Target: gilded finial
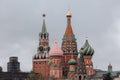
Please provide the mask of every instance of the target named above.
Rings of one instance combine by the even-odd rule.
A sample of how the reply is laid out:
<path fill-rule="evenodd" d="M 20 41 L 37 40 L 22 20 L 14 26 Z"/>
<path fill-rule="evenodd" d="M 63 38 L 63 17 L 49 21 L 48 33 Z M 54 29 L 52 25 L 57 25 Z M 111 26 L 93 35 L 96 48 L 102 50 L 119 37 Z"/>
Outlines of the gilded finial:
<path fill-rule="evenodd" d="M 71 17 L 72 15 L 69 9 L 68 10 L 68 11 L 66 15 L 67 17 Z"/>

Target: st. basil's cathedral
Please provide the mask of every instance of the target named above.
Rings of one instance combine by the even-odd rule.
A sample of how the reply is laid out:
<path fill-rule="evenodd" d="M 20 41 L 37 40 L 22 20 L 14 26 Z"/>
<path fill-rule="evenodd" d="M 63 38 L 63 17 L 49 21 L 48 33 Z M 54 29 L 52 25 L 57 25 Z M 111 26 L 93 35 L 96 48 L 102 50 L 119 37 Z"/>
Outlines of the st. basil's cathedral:
<path fill-rule="evenodd" d="M 108 66 L 108 70 L 106 71 L 99 69 L 95 69 L 93 66 L 92 58 L 94 54 L 94 50 L 89 43 L 87 37 L 83 46 L 77 50 L 77 44 L 76 40 L 71 24 L 71 19 L 72 15 L 69 10 L 67 14 L 66 13 L 67 22 L 66 29 L 62 39 L 62 41 L 61 48 L 58 44 L 58 42 L 59 41 L 55 40 L 52 47 L 50 47 L 49 42 L 49 32 L 47 32 L 47 28 L 45 22 L 45 14 L 43 14 L 43 22 L 41 31 L 39 34 L 39 45 L 37 49 L 37 53 L 33 55 L 32 62 L 32 72 L 25 72 L 21 71 L 20 66 L 20 62 L 18 61 L 18 57 L 13 56 L 9 58 L 9 62 L 7 64 L 7 72 L 3 72 L 2 69 L 2 67 L 0 67 L 0 80 L 116 80 L 120 80 L 120 71 L 114 71 L 112 70 L 112 66 L 110 63 Z M 39 76 L 36 77 L 37 73 Z M 108 77 L 107 78 L 107 79 L 104 78 Z M 40 79 L 37 78 L 39 77 Z M 109 79 L 108 78 L 109 76 Z"/>
<path fill-rule="evenodd" d="M 71 14 L 69 10 L 66 15 L 67 21 L 66 29 L 62 39 L 62 44 L 61 48 L 58 44 L 57 40 L 55 40 L 52 47 L 50 49 L 49 42 L 49 32 L 47 32 L 47 30 L 45 22 L 45 14 L 43 14 L 43 20 L 42 29 L 40 33 L 39 34 L 39 46 L 37 50 L 37 52 L 34 56 L 32 62 L 33 60 L 33 70 L 34 72 L 42 74 L 43 79 L 46 80 L 59 80 L 63 79 L 70 80 L 84 80 L 95 74 L 95 72 L 93 66 L 92 57 L 94 53 L 94 50 L 90 45 L 87 38 L 84 44 L 80 49 L 81 50 L 77 50 L 77 44 L 75 36 L 72 28 L 71 21 L 72 14 Z"/>

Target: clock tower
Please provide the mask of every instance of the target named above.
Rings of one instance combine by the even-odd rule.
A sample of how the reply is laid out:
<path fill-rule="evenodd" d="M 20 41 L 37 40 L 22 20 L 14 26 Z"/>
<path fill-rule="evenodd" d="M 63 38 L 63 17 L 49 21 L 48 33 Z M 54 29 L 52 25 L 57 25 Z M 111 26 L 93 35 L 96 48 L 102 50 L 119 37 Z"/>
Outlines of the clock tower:
<path fill-rule="evenodd" d="M 41 32 L 39 34 L 39 45 L 37 51 L 38 52 L 34 55 L 33 60 L 33 70 L 34 72 L 42 74 L 42 76 L 44 80 L 48 80 L 49 70 L 48 61 L 49 63 L 49 54 L 48 53 L 50 49 L 49 44 L 49 33 L 47 31 L 45 23 L 45 14 L 43 14 L 43 23 Z"/>

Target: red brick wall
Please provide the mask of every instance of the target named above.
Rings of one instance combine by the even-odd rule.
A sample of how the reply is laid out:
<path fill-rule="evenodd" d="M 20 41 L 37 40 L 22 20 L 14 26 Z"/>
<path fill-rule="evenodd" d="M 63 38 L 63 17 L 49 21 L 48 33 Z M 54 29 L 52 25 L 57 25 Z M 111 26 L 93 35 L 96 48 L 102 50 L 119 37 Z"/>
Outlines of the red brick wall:
<path fill-rule="evenodd" d="M 89 75 L 93 75 L 94 73 L 93 65 L 92 60 L 92 56 L 84 56 L 84 61 L 86 68 L 86 73 Z"/>
<path fill-rule="evenodd" d="M 43 80 L 48 80 L 49 70 L 49 66 L 48 61 L 33 61 L 33 71 L 37 73 L 41 73 L 43 78 L 45 79 Z"/>
<path fill-rule="evenodd" d="M 63 55 L 62 58 L 62 62 L 64 62 L 68 63 L 68 61 L 73 57 L 77 62 L 77 55 Z"/>

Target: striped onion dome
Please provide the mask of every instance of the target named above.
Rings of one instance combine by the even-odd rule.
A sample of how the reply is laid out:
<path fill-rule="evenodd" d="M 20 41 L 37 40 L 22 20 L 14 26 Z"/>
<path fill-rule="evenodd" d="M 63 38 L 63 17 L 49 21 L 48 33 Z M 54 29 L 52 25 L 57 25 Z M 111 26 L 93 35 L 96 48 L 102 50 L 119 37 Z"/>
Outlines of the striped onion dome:
<path fill-rule="evenodd" d="M 84 55 L 88 55 L 92 56 L 94 54 L 94 50 L 89 44 L 88 40 L 86 40 L 85 45 L 84 43 L 83 48 L 82 46 L 80 50 L 83 54 Z"/>

